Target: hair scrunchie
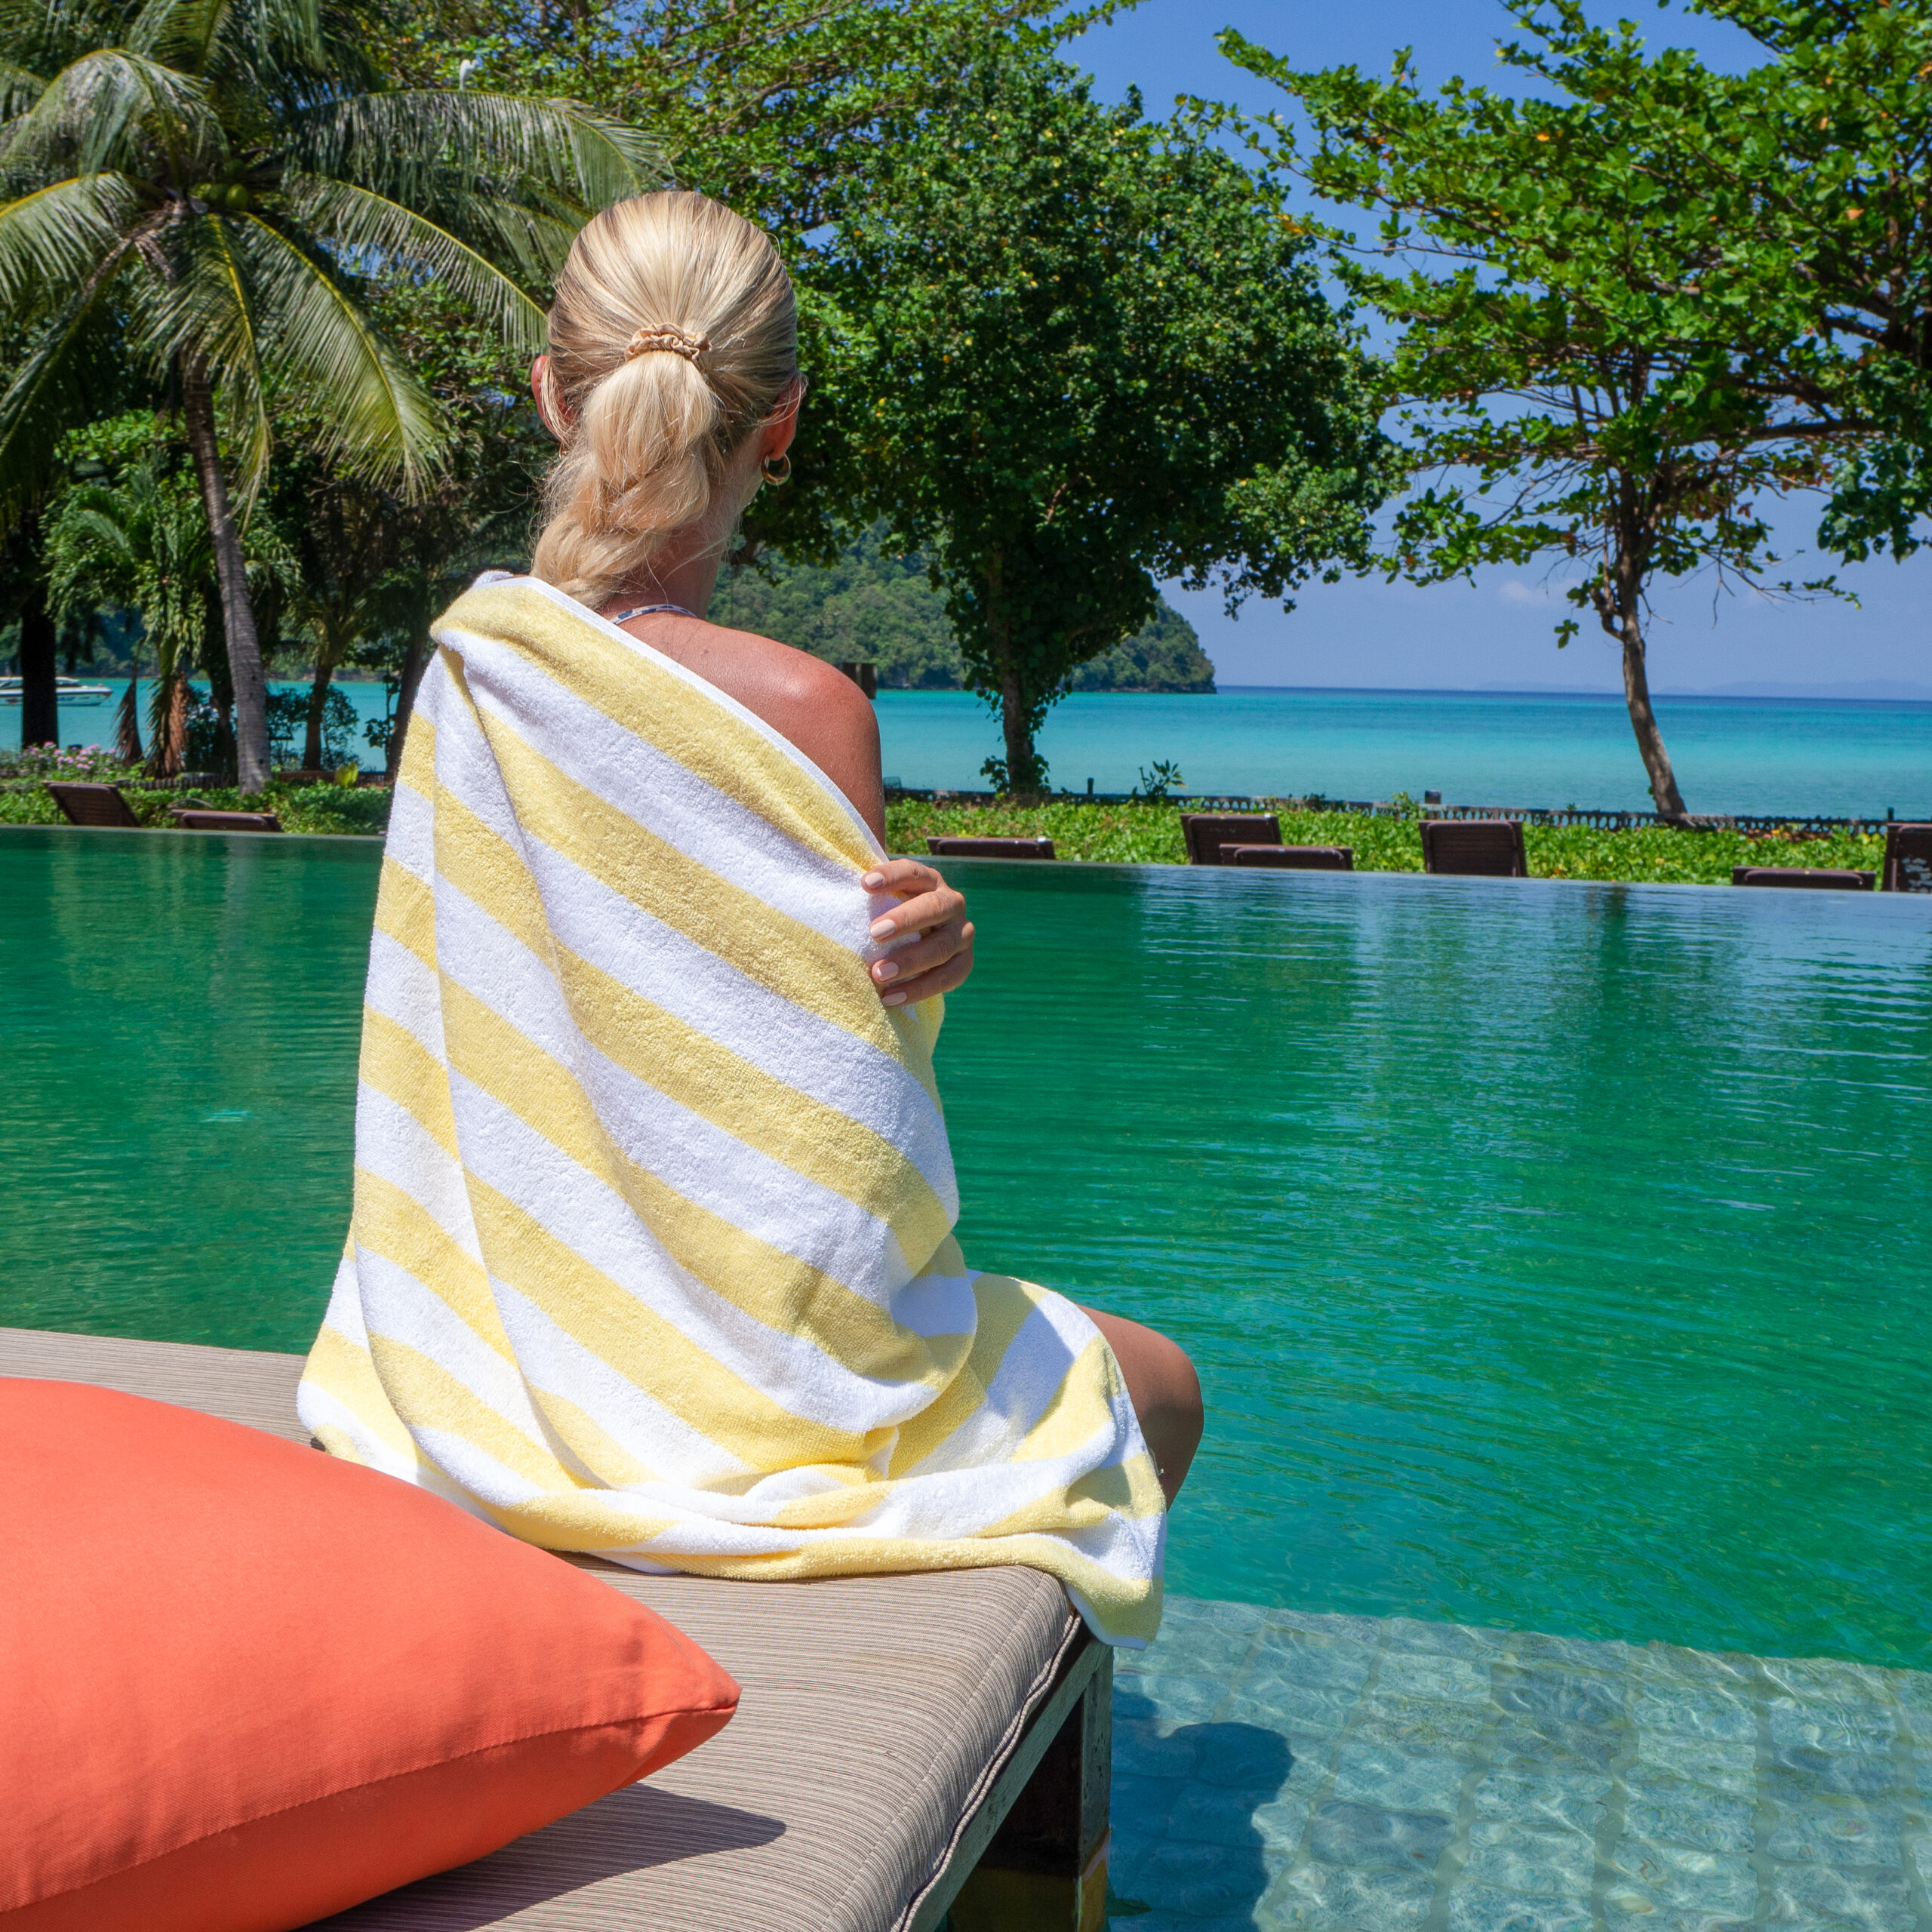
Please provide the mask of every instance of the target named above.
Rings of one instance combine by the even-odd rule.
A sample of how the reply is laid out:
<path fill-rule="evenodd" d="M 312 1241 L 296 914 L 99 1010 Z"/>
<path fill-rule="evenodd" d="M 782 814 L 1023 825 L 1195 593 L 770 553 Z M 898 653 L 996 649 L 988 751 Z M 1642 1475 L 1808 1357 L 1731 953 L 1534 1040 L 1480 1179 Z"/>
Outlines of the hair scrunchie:
<path fill-rule="evenodd" d="M 671 325 L 654 325 L 640 328 L 629 340 L 625 353 L 626 360 L 651 352 L 666 352 L 681 355 L 695 364 L 698 356 L 711 348 L 709 336 L 692 334 Z"/>

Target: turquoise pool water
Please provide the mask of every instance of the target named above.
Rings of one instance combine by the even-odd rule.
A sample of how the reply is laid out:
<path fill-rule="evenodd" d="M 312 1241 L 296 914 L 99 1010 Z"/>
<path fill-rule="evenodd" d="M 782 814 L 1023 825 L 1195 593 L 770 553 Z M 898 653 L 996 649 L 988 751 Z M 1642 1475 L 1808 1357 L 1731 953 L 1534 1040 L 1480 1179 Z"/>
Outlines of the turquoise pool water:
<path fill-rule="evenodd" d="M 1212 1413 L 1209 1441 L 1174 1523 L 1172 1583 L 1192 1597 L 1914 1666 L 1932 1664 L 1932 920 L 1922 900 L 1699 889 L 979 864 L 961 868 L 983 935 L 980 971 L 950 1013 L 941 1059 L 972 1256 L 1171 1329 L 1200 1362 Z M 312 1332 L 346 1222 L 356 1017 L 377 854 L 365 844 L 20 831 L 0 834 L 0 1321 L 295 1349 Z"/>

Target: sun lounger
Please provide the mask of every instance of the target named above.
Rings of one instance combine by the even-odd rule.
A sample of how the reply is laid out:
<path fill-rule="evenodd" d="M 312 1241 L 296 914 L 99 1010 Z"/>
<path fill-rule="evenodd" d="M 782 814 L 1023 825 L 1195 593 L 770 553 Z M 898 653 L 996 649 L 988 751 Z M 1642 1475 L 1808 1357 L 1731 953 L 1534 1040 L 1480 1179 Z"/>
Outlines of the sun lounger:
<path fill-rule="evenodd" d="M 1055 857 L 1054 843 L 1051 838 L 1004 837 L 959 837 L 929 836 L 926 841 L 930 856 L 1053 860 Z"/>
<path fill-rule="evenodd" d="M 1521 823 L 1515 820 L 1424 820 L 1420 827 L 1425 872 L 1433 874 L 1515 878 L 1529 877 Z"/>
<path fill-rule="evenodd" d="M 1869 870 L 1740 866 L 1733 868 L 1731 883 L 1735 886 L 1799 888 L 1813 889 L 1872 891 L 1878 875 Z"/>
<path fill-rule="evenodd" d="M 49 783 L 46 788 L 69 823 L 78 826 L 138 829 L 140 823 L 118 787 L 111 784 L 94 783 Z"/>
<path fill-rule="evenodd" d="M 324 1921 L 330 1932 L 467 1932 L 505 1924 L 530 1932 L 934 1932 L 951 1907 L 955 1930 L 1102 1932 L 1110 1747 L 1111 1651 L 1090 1640 L 1054 1580 L 1023 1568 L 759 1585 L 642 1575 L 582 1558 L 574 1560 L 686 1631 L 740 1681 L 740 1713 L 717 1738 L 663 1771 L 470 1865 L 405 1887 Z M 183 1404 L 300 1441 L 294 1404 L 300 1357 L 0 1328 L 0 1376 L 48 1377 L 95 1383 Z"/>
<path fill-rule="evenodd" d="M 1224 844 L 1238 843 L 1278 846 L 1282 843 L 1278 817 L 1273 814 L 1226 814 L 1182 813 L 1181 821 L 1189 863 L 1214 866 L 1226 863 L 1220 854 Z"/>
<path fill-rule="evenodd" d="M 1220 863 L 1244 867 L 1295 870 L 1352 871 L 1353 868 L 1352 848 L 1330 845 L 1223 844 L 1220 847 Z"/>
<path fill-rule="evenodd" d="M 1932 894 L 1932 823 L 1898 823 L 1888 825 L 1879 890 L 1891 892 Z"/>
<path fill-rule="evenodd" d="M 284 829 L 277 814 L 270 811 L 224 811 L 196 808 L 172 808 L 170 815 L 176 828 L 201 831 L 243 831 L 281 832 Z"/>

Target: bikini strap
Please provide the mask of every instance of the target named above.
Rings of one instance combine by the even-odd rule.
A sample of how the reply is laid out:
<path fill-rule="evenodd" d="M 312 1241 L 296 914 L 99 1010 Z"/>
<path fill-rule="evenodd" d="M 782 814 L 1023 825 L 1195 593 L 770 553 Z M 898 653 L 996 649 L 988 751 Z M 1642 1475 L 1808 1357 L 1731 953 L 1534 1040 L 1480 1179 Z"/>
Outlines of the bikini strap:
<path fill-rule="evenodd" d="M 669 603 L 662 603 L 636 607 L 626 610 L 608 620 L 615 624 L 620 625 L 638 616 L 657 613 L 671 613 L 695 618 L 696 614 L 684 607 Z"/>

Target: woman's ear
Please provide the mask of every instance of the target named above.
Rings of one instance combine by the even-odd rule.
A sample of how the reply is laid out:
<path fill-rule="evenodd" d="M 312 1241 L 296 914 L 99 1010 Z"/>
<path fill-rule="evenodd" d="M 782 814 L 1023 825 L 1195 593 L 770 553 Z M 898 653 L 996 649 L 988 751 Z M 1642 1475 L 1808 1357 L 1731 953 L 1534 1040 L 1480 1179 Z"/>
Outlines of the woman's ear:
<path fill-rule="evenodd" d="M 787 451 L 795 435 L 800 408 L 805 390 L 802 380 L 795 378 L 775 408 L 761 425 L 758 441 L 758 453 L 760 461 L 782 455 Z"/>
<path fill-rule="evenodd" d="M 540 353 L 532 363 L 530 378 L 531 392 L 541 421 L 555 439 L 562 441 L 562 429 L 556 417 L 561 414 L 565 424 L 569 418 L 563 413 L 561 398 L 555 398 L 553 414 L 553 400 L 549 380 L 549 358 Z"/>

